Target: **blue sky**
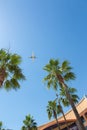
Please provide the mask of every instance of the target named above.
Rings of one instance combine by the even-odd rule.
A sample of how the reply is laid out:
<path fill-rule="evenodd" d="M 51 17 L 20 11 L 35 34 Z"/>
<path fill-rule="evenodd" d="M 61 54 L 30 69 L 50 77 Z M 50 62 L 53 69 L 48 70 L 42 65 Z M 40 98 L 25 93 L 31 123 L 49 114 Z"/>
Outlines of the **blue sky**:
<path fill-rule="evenodd" d="M 42 81 L 46 74 L 43 69 L 43 68 L 48 62 L 50 58 L 60 59 L 61 63 L 64 60 L 69 60 L 73 69 L 73 71 L 76 75 L 76 80 L 70 83 L 71 87 L 75 87 L 78 91 L 77 93 L 80 98 L 82 98 L 84 94 L 87 94 L 87 86 L 86 88 L 87 80 L 87 75 L 86 71 L 87 65 L 87 12 L 87 0 L 81 1 L 83 0 L 24 0 L 0 0 L 0 48 L 10 48 L 10 52 L 19 54 L 22 58 L 22 62 L 21 66 L 26 77 L 26 81 L 20 83 L 22 87 L 16 91 L 12 90 L 8 92 L 3 89 L 0 90 L 0 120 L 4 122 L 4 127 L 8 128 L 12 128 L 14 130 L 20 130 L 23 124 L 22 122 L 27 114 L 31 114 L 34 118 L 38 125 L 38 126 L 43 124 L 49 121 L 47 116 L 46 109 L 47 104 L 49 100 L 53 100 L 55 97 L 55 92 L 52 90 L 48 90 L 45 85 Z M 32 54 L 32 50 L 38 58 L 33 62 L 28 57 Z"/>

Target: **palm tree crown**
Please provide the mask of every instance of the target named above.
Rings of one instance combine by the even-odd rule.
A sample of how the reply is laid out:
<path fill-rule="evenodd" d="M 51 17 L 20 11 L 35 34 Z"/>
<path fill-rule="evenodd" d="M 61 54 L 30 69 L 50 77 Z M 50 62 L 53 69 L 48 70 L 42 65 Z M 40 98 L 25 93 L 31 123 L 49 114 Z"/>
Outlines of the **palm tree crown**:
<path fill-rule="evenodd" d="M 59 110 L 57 105 L 55 101 L 49 101 L 48 104 L 47 109 L 48 117 L 50 120 L 53 116 L 54 119 L 55 117 L 56 116 L 59 114 Z M 55 115 L 55 114 L 56 114 L 57 115 Z"/>
<path fill-rule="evenodd" d="M 31 114 L 27 115 L 25 120 L 23 121 L 24 125 L 23 127 L 22 125 L 22 130 L 37 130 L 37 124 L 31 115 L 29 115 Z"/>
<path fill-rule="evenodd" d="M 48 115 L 48 118 L 51 119 L 52 117 L 56 119 L 58 130 L 62 130 L 60 128 L 60 125 L 58 121 L 57 117 L 60 112 L 59 105 L 56 105 L 58 104 L 54 101 L 48 101 L 47 111 Z"/>
<path fill-rule="evenodd" d="M 57 60 L 51 59 L 49 62 L 43 69 L 47 71 L 48 73 L 48 74 L 44 79 L 44 81 L 47 81 L 47 85 L 49 89 L 51 86 L 56 90 L 57 90 L 59 84 L 60 86 L 62 82 L 63 83 L 65 81 L 74 80 L 75 78 L 75 74 L 72 72 L 71 71 L 72 68 L 68 65 L 71 64 L 69 62 L 65 60 L 61 65 L 59 61 L 60 60 Z"/>
<path fill-rule="evenodd" d="M 25 80 L 25 76 L 23 74 L 21 69 L 19 65 L 20 65 L 21 61 L 21 57 L 19 55 L 15 54 L 9 53 L 9 51 L 4 50 L 6 49 L 1 49 L 0 52 L 0 87 L 2 87 L 2 86 L 7 90 L 12 88 L 15 89 L 20 88 L 20 86 L 19 81 L 21 80 Z"/>

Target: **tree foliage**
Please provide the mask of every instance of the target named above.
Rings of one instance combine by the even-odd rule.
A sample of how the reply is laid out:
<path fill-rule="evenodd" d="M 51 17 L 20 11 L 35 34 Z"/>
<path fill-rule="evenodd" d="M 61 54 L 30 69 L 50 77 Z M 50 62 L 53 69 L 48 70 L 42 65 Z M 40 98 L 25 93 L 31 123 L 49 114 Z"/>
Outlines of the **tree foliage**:
<path fill-rule="evenodd" d="M 19 81 L 21 80 L 25 80 L 25 77 L 23 73 L 22 74 L 22 70 L 20 66 L 22 59 L 20 55 L 19 57 L 19 55 L 15 53 L 15 54 L 10 53 L 9 50 L 1 49 L 0 52 L 0 85 L 1 89 L 3 87 L 7 90 L 11 89 L 15 89 L 15 90 L 19 88 L 20 88 L 20 84 Z"/>
<path fill-rule="evenodd" d="M 75 79 L 75 75 L 72 71 L 72 67 L 71 67 L 69 62 L 66 60 L 61 63 L 60 62 L 59 60 L 51 59 L 50 59 L 49 63 L 45 65 L 43 69 L 46 71 L 47 71 L 48 75 L 44 78 L 44 80 L 47 84 L 47 87 L 50 88 L 52 87 L 54 90 L 58 90 L 59 86 L 61 89 L 64 89 L 67 100 L 68 98 L 69 104 L 70 104 L 77 119 L 78 124 L 77 122 L 77 124 L 79 129 L 81 130 L 85 130 L 84 126 L 81 121 L 80 116 L 78 112 L 72 99 L 72 96 L 70 94 L 67 83 L 68 82 L 71 80 L 74 80 Z"/>
<path fill-rule="evenodd" d="M 24 125 L 22 126 L 21 130 L 37 130 L 37 124 L 33 118 L 33 116 L 31 116 L 30 114 L 26 116 L 25 119 L 26 120 L 23 120 Z"/>

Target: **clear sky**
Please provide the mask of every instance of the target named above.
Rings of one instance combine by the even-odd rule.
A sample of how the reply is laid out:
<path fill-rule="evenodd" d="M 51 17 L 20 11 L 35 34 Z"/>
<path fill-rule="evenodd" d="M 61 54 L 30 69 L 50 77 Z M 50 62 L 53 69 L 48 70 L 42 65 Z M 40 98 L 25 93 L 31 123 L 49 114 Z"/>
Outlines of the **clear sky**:
<path fill-rule="evenodd" d="M 21 66 L 26 77 L 26 81 L 20 83 L 22 87 L 16 91 L 12 90 L 8 92 L 3 89 L 0 90 L 0 120 L 4 122 L 4 127 L 8 128 L 12 128 L 14 130 L 20 130 L 23 124 L 22 122 L 27 114 L 31 114 L 34 118 L 38 125 L 38 126 L 43 124 L 49 121 L 47 116 L 46 109 L 47 104 L 49 100 L 53 100 L 55 96 L 55 92 L 52 90 L 48 90 L 45 85 L 42 81 L 46 74 L 43 69 L 43 68 L 48 62 L 50 58 L 60 59 L 61 63 L 64 60 L 69 60 L 73 68 L 73 72 L 75 73 L 77 77 L 75 81 L 71 82 L 71 87 L 75 87 L 78 91 L 77 93 L 80 98 L 82 98 L 84 94 L 87 94 L 87 55 L 87 0 L 0 0 L 0 48 L 10 48 L 10 52 L 19 54 L 22 58 L 22 62 Z M 32 50 L 38 58 L 33 62 L 28 57 L 32 54 Z"/>

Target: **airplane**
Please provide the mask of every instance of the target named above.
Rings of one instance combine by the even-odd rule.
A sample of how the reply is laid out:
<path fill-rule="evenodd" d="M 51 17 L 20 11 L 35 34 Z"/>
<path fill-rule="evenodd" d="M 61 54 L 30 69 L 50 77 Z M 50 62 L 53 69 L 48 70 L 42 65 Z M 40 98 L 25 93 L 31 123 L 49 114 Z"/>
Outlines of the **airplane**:
<path fill-rule="evenodd" d="M 37 58 L 32 51 L 32 55 L 28 58 L 31 58 L 33 60 Z"/>

